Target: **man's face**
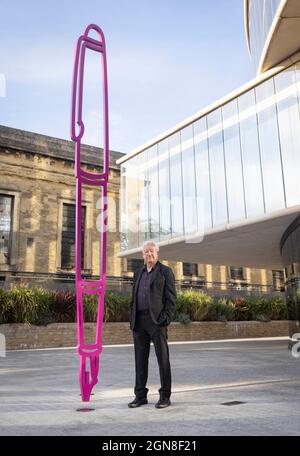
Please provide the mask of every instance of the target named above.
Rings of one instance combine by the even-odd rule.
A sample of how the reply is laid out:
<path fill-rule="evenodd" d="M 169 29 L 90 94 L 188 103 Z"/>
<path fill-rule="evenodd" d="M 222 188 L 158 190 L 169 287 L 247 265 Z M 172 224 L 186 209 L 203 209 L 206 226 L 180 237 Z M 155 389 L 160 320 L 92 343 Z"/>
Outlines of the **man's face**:
<path fill-rule="evenodd" d="M 143 256 L 144 262 L 148 264 L 151 263 L 155 264 L 158 258 L 158 253 L 155 247 L 150 245 L 145 247 L 143 251 Z"/>

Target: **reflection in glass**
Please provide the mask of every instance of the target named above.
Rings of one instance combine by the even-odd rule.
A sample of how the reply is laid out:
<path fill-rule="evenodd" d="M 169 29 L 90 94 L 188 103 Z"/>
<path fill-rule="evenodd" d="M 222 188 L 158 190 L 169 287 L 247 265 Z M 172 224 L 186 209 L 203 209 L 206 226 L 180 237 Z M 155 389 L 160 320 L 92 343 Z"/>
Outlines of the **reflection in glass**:
<path fill-rule="evenodd" d="M 224 158 L 223 142 L 222 127 L 221 110 L 218 109 L 207 116 L 208 134 L 209 158 L 210 167 L 211 187 L 212 208 L 213 226 L 224 223 L 224 224 L 228 222 L 227 209 L 227 203 L 225 179 Z"/>
<path fill-rule="evenodd" d="M 196 232 L 208 231 L 212 227 L 274 211 L 300 204 L 300 187 L 299 183 L 300 157 L 299 149 L 300 137 L 300 63 L 268 80 L 218 109 L 125 162 L 121 167 L 121 234 L 122 250 L 136 248 L 147 238 L 161 240 Z"/>
<path fill-rule="evenodd" d="M 261 169 L 258 134 L 254 92 L 253 89 L 238 98 L 239 115 L 240 123 L 240 128 L 242 155 L 244 174 L 245 197 L 246 203 L 246 216 L 248 217 L 255 216 L 264 212 L 264 202 Z"/>
<path fill-rule="evenodd" d="M 196 193 L 195 170 L 194 144 L 193 139 L 193 127 L 191 125 L 181 130 L 182 168 L 183 170 L 183 188 L 184 210 L 184 230 L 187 235 L 197 231 L 197 216 Z"/>
<path fill-rule="evenodd" d="M 170 168 L 170 180 L 171 202 L 171 214 L 172 232 L 172 236 L 178 236 L 183 234 L 183 222 L 184 216 L 183 212 L 182 195 L 182 173 L 181 154 L 180 137 L 180 133 L 176 133 L 169 138 L 169 146 Z"/>
<path fill-rule="evenodd" d="M 138 160 L 138 179 L 139 211 L 139 246 L 145 241 L 149 231 L 148 202 L 149 181 L 148 176 L 148 166 L 147 159 L 148 151 L 146 150 L 141 153 L 137 156 Z"/>
<path fill-rule="evenodd" d="M 122 191 L 121 209 L 122 213 L 121 221 L 122 219 L 121 230 L 123 239 L 122 240 L 122 244 L 126 246 L 127 249 L 132 249 L 138 246 L 139 203 L 138 167 L 138 155 L 122 165 L 121 173 Z"/>
<path fill-rule="evenodd" d="M 157 145 L 155 145 L 148 150 L 148 196 L 149 218 L 149 239 L 158 239 L 159 235 L 159 210 L 158 187 L 158 156 Z"/>
<path fill-rule="evenodd" d="M 259 137 L 262 167 L 264 190 L 265 196 L 266 212 L 270 212 L 285 207 L 285 201 L 283 183 L 283 178 L 281 160 L 281 155 L 279 141 L 277 116 L 274 92 L 274 80 L 270 79 L 256 88 L 256 98 L 258 115 Z"/>
<path fill-rule="evenodd" d="M 10 254 L 11 235 L 12 227 L 12 218 L 13 198 L 12 196 L 0 195 L 0 263 L 8 263 Z"/>
<path fill-rule="evenodd" d="M 237 100 L 235 100 L 223 106 L 222 111 L 224 135 L 224 144 L 227 184 L 229 216 L 229 221 L 232 222 L 245 217 L 245 201 L 243 179 L 243 172 L 241 156 L 240 136 L 238 118 Z"/>
<path fill-rule="evenodd" d="M 171 224 L 170 213 L 171 209 L 170 204 L 170 188 L 169 165 L 168 138 L 158 144 L 158 153 L 159 161 L 158 165 L 159 173 L 159 200 L 160 222 L 160 240 L 162 240 L 170 237 L 171 229 Z"/>
<path fill-rule="evenodd" d="M 249 8 L 250 24 L 250 41 L 251 53 L 253 60 L 257 67 L 269 32 L 279 5 L 280 5 L 281 0 L 250 0 Z"/>
<path fill-rule="evenodd" d="M 300 203 L 300 188 L 299 181 L 300 159 L 299 146 L 300 142 L 299 113 L 299 107 L 297 93 L 296 74 L 293 67 L 279 74 L 274 77 L 278 115 L 279 130 L 281 146 L 286 198 L 287 206 L 292 206 Z"/>
<path fill-rule="evenodd" d="M 202 118 L 193 124 L 194 136 L 195 160 L 196 184 L 197 205 L 197 209 L 198 231 L 202 231 L 202 229 L 207 229 L 212 227 L 211 198 L 209 164 L 207 129 L 206 118 Z"/>

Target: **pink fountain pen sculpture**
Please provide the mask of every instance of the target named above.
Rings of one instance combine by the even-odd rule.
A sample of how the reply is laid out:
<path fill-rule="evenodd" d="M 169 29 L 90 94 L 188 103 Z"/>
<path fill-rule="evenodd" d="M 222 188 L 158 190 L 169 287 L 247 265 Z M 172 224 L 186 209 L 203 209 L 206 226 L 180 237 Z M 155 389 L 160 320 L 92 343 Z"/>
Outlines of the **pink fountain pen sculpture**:
<path fill-rule="evenodd" d="M 107 188 L 109 169 L 109 142 L 108 119 L 108 95 L 105 39 L 102 31 L 97 25 L 91 24 L 86 29 L 84 35 L 80 36 L 77 43 L 74 66 L 73 81 L 71 129 L 71 138 L 75 143 L 75 165 L 76 187 L 76 237 L 75 241 L 76 257 L 76 294 L 78 341 L 77 351 L 80 356 L 80 365 L 79 378 L 82 400 L 89 401 L 93 386 L 98 383 L 99 356 L 102 351 L 102 327 L 104 308 L 104 302 L 106 282 L 106 232 L 107 220 L 106 216 L 107 206 Z M 104 107 L 104 137 L 103 172 L 99 174 L 88 172 L 81 168 L 81 159 L 80 155 L 81 141 L 84 135 L 84 123 L 82 117 L 82 104 L 84 71 L 86 48 L 102 54 L 102 76 Z M 83 280 L 81 272 L 81 233 L 82 211 L 82 191 L 84 185 L 98 187 L 101 191 L 102 213 L 100 235 L 100 268 L 99 279 L 94 281 Z M 84 295 L 96 294 L 98 302 L 97 325 L 95 343 L 91 344 L 85 344 L 84 325 Z M 97 39 L 88 35 L 92 30 L 96 32 Z M 99 67 L 99 73 L 101 78 L 101 67 Z M 102 165 L 99 156 L 99 166 Z"/>

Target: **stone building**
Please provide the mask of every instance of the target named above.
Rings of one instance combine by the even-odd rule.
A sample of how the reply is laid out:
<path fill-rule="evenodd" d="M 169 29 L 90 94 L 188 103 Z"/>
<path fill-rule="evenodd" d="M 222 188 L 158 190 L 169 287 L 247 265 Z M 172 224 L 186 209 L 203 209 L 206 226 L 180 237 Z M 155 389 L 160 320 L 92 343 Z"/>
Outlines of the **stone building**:
<path fill-rule="evenodd" d="M 74 161 L 74 146 L 72 142 L 3 126 L 0 127 L 0 284 L 6 287 L 13 283 L 25 282 L 60 289 L 73 286 L 74 282 L 75 195 Z M 272 271 L 257 269 L 166 261 L 174 270 L 179 288 L 199 288 L 221 293 L 227 290 L 255 292 L 269 292 L 283 287 L 283 271 Z M 109 200 L 107 250 L 108 289 L 126 292 L 130 290 L 130 279 L 135 268 L 140 264 L 140 260 L 120 258 L 119 208 L 120 166 L 115 163 L 123 154 L 111 150 L 108 194 Z M 87 277 L 97 276 L 99 257 L 99 239 L 96 227 L 99 214 L 97 189 L 86 187 L 83 197 L 84 212 L 82 268 Z M 99 172 L 101 168 L 100 150 L 95 147 L 84 145 L 82 149 L 82 164 L 90 171 Z"/>

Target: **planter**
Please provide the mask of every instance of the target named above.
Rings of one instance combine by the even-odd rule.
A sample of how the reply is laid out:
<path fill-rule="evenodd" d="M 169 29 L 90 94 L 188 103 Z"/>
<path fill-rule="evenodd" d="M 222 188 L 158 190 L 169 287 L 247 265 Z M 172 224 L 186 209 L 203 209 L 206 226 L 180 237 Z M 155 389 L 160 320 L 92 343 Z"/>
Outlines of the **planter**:
<path fill-rule="evenodd" d="M 272 321 L 268 322 L 248 321 L 241 321 L 239 322 L 193 322 L 186 325 L 176 322 L 171 324 L 168 330 L 168 341 L 216 340 L 221 339 L 249 338 L 289 336 L 289 321 Z M 0 325 L 0 334 L 4 335 L 6 339 L 6 350 L 64 347 L 72 347 L 77 346 L 76 323 L 54 323 L 47 326 L 38 326 L 23 324 L 6 324 Z M 128 322 L 122 323 L 103 323 L 103 345 L 118 344 L 129 344 L 133 343 L 132 334 Z M 90 343 L 94 341 L 96 325 L 95 323 L 86 323 L 85 328 L 86 342 Z"/>

